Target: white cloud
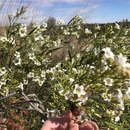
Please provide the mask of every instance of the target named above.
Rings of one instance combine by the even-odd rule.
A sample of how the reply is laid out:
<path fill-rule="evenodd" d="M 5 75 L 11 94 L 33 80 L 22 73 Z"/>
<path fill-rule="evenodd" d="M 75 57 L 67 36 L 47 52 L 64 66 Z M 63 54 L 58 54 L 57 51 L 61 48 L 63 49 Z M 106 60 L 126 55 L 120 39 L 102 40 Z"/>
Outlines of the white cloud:
<path fill-rule="evenodd" d="M 84 2 L 86 0 L 53 0 L 53 2 L 62 2 L 71 3 L 80 2 Z"/>
<path fill-rule="evenodd" d="M 66 23 L 68 23 L 70 19 L 74 17 L 75 15 L 79 15 L 80 16 L 86 21 L 88 21 L 89 18 L 90 20 L 92 13 L 93 15 L 93 11 L 94 11 L 100 6 L 98 5 L 92 5 L 92 6 L 77 8 L 79 7 L 71 8 L 58 8 L 53 11 L 54 13 L 53 12 L 54 17 L 56 13 L 57 18 L 56 16 L 56 19 L 62 18 L 65 22 Z"/>
<path fill-rule="evenodd" d="M 31 4 L 31 6 L 44 7 L 48 7 L 53 5 L 53 3 L 49 0 L 36 0 L 34 3 L 34 0 Z"/>
<path fill-rule="evenodd" d="M 50 0 L 53 2 L 61 2 L 72 3 L 81 2 L 88 3 L 96 1 L 97 0 Z M 99 1 L 100 1 L 101 0 L 99 0 Z"/>
<path fill-rule="evenodd" d="M 8 24 L 8 15 L 5 13 L 0 13 L 0 20 L 1 18 L 0 22 L 0 26 L 4 26 Z"/>
<path fill-rule="evenodd" d="M 44 7 L 54 6 L 56 4 L 54 3 L 59 3 L 63 2 L 68 3 L 88 3 L 86 4 L 93 2 L 97 0 L 30 0 L 23 2 L 26 3 L 27 5 L 27 3 L 31 5 L 31 6 Z M 100 1 L 101 0 L 99 0 L 99 1 Z"/>
<path fill-rule="evenodd" d="M 96 1 L 94 0 L 47 0 L 49 1 L 45 0 L 28 0 L 28 2 L 31 2 L 32 4 L 32 2 L 36 4 L 39 3 L 44 4 L 42 3 L 51 4 L 49 3 L 62 2 L 70 3 L 81 2 L 87 2 Z M 25 2 L 27 3 L 26 0 Z M 45 5 L 43 5 L 43 6 L 44 6 Z"/>
<path fill-rule="evenodd" d="M 98 5 L 92 5 L 94 6 L 87 7 L 83 7 L 77 8 L 77 12 L 80 14 L 86 14 L 95 10 L 100 6 Z"/>
<path fill-rule="evenodd" d="M 96 18 L 92 17 L 88 19 L 87 18 L 87 23 L 109 23 L 113 22 L 120 21 L 120 19 L 114 18 L 115 17 L 111 18 L 110 17 L 104 18 Z"/>
<path fill-rule="evenodd" d="M 31 21 L 36 21 L 38 22 L 42 20 L 43 18 L 44 17 L 53 16 L 57 18 L 63 18 L 66 22 L 67 23 L 73 16 L 77 15 L 84 16 L 86 20 L 87 19 L 90 17 L 91 17 L 93 11 L 95 11 L 99 6 L 99 4 L 95 2 L 96 0 L 24 0 L 24 4 L 23 2 L 22 5 L 29 5 L 29 7 L 25 15 L 25 16 L 29 18 L 26 20 Z M 4 9 L 1 15 L 0 14 L 0 19 L 2 19 L 4 13 L 4 17 L 7 19 L 8 12 L 13 13 L 13 15 L 19 5 L 20 7 L 20 2 L 19 4 L 18 0 L 6 0 L 9 1 L 14 1 L 14 3 L 6 3 L 6 6 L 9 6 L 9 4 L 13 5 L 9 8 L 8 7 L 9 12 L 5 7 Z M 76 3 L 83 3 L 83 6 L 79 7 L 64 8 L 64 7 L 57 8 L 56 5 L 59 2 Z M 45 7 L 48 7 L 48 10 L 43 10 L 47 8 Z M 90 4 L 87 3 L 91 2 L 90 3 Z M 102 0 L 98 0 L 100 1 Z M 85 6 L 86 4 L 86 8 Z"/>

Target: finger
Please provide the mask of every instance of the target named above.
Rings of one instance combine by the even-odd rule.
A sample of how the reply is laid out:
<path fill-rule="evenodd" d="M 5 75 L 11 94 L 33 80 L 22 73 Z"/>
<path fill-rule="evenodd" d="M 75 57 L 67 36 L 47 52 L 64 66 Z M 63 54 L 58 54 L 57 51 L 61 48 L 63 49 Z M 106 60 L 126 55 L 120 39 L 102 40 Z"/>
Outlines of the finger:
<path fill-rule="evenodd" d="M 92 121 L 88 121 L 88 123 L 90 123 L 94 129 L 95 130 L 99 130 L 99 129 L 98 125 L 94 122 Z"/>
<path fill-rule="evenodd" d="M 63 117 L 69 121 L 73 118 L 72 112 L 69 110 L 67 110 L 63 116 Z"/>
<path fill-rule="evenodd" d="M 94 122 L 88 121 L 80 125 L 80 130 L 99 130 L 99 129 L 96 123 Z"/>
<path fill-rule="evenodd" d="M 79 130 L 79 125 L 74 123 L 74 121 L 72 120 L 69 125 L 69 130 Z"/>
<path fill-rule="evenodd" d="M 82 110 L 78 108 L 75 108 L 73 111 L 73 115 L 75 116 L 79 116 L 81 114 Z"/>
<path fill-rule="evenodd" d="M 64 128 L 67 128 L 67 130 L 79 130 L 79 128 L 78 124 L 74 124 L 75 116 L 73 116 L 72 112 L 69 110 L 67 110 L 64 115 L 62 119 L 68 124 L 64 124 Z"/>
<path fill-rule="evenodd" d="M 80 125 L 80 126 L 79 130 L 95 130 L 93 128 L 90 124 L 86 124 L 84 125 Z"/>
<path fill-rule="evenodd" d="M 48 120 L 47 120 L 42 127 L 41 130 L 51 130 L 51 122 Z"/>
<path fill-rule="evenodd" d="M 70 130 L 79 130 L 79 128 L 78 124 L 74 124 L 70 126 L 69 129 Z"/>

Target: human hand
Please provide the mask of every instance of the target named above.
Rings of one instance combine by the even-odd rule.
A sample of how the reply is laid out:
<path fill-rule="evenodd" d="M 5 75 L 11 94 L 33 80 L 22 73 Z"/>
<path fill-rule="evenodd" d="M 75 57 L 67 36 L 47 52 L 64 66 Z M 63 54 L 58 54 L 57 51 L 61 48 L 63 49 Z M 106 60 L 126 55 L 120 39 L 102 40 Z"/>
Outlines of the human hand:
<path fill-rule="evenodd" d="M 91 121 L 86 121 L 88 122 L 85 122 L 79 126 L 79 130 L 99 130 L 99 129 L 96 123 Z"/>
<path fill-rule="evenodd" d="M 81 112 L 76 110 L 72 115 L 72 112 L 68 110 L 65 114 L 59 117 L 53 118 L 50 119 L 46 121 L 41 129 L 42 130 L 99 130 L 99 129 L 96 123 L 95 122 L 91 122 L 89 121 L 84 123 L 79 126 L 78 124 L 74 123 L 74 118 L 75 120 L 77 115 L 78 117 L 78 112 Z"/>
<path fill-rule="evenodd" d="M 71 111 L 67 110 L 69 111 L 66 111 L 64 115 L 54 118 L 52 118 L 46 121 L 41 129 L 42 130 L 79 130 L 78 125 L 79 124 L 74 124 L 73 120 L 71 119 L 74 119 L 74 116 L 73 116 Z"/>
<path fill-rule="evenodd" d="M 79 130 L 99 130 L 99 129 L 96 123 L 92 121 L 87 121 L 83 123 L 79 126 Z M 82 111 L 83 113 L 84 111 L 77 108 L 76 107 L 73 111 L 73 115 L 76 117 L 80 115 Z"/>

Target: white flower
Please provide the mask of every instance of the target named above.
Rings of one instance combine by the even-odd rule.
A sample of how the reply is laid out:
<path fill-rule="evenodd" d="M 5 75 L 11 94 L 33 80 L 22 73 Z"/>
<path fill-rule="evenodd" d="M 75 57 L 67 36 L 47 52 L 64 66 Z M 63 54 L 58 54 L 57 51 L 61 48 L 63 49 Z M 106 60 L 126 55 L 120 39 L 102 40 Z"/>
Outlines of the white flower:
<path fill-rule="evenodd" d="M 85 30 L 86 35 L 87 34 L 92 34 L 92 33 L 87 27 Z"/>
<path fill-rule="evenodd" d="M 72 70 L 75 72 L 73 73 L 78 73 L 77 69 L 76 68 L 72 68 Z"/>
<path fill-rule="evenodd" d="M 9 41 L 8 40 L 7 37 L 0 37 L 0 41 L 5 42 Z"/>
<path fill-rule="evenodd" d="M 108 42 L 111 43 L 114 41 L 111 39 L 109 39 Z"/>
<path fill-rule="evenodd" d="M 20 83 L 18 87 L 19 88 L 23 91 L 23 83 Z"/>
<path fill-rule="evenodd" d="M 6 85 L 6 81 L 8 80 L 2 78 L 0 81 L 0 87 L 1 89 L 2 85 Z"/>
<path fill-rule="evenodd" d="M 58 47 L 59 46 L 57 42 L 55 41 L 53 41 L 55 47 Z"/>
<path fill-rule="evenodd" d="M 111 100 L 111 98 L 106 94 L 108 93 L 102 93 L 101 95 L 104 100 L 105 101 L 110 102 Z"/>
<path fill-rule="evenodd" d="M 42 65 L 41 64 L 38 60 L 34 60 L 34 64 L 36 64 L 38 66 Z"/>
<path fill-rule="evenodd" d="M 97 38 L 97 34 L 95 32 L 94 37 L 95 38 Z"/>
<path fill-rule="evenodd" d="M 127 35 L 129 31 L 127 30 L 126 30 L 124 35 Z"/>
<path fill-rule="evenodd" d="M 117 89 L 118 92 L 117 99 L 119 103 L 118 105 L 121 110 L 124 110 L 126 108 L 124 106 L 123 95 L 120 89 Z"/>
<path fill-rule="evenodd" d="M 25 37 L 27 32 L 27 26 L 25 24 L 21 24 L 21 26 L 19 30 L 19 33 L 20 37 Z"/>
<path fill-rule="evenodd" d="M 58 70 L 58 72 L 62 73 L 63 71 L 62 70 Z"/>
<path fill-rule="evenodd" d="M 10 42 L 13 46 L 15 44 L 15 40 L 12 36 L 9 40 L 9 44 Z"/>
<path fill-rule="evenodd" d="M 70 78 L 69 79 L 72 84 L 74 81 L 74 79 Z"/>
<path fill-rule="evenodd" d="M 42 26 L 44 26 L 44 28 L 47 28 L 47 23 L 43 23 Z"/>
<path fill-rule="evenodd" d="M 118 122 L 120 119 L 120 117 L 118 116 L 116 117 L 115 118 L 115 122 Z"/>
<path fill-rule="evenodd" d="M 63 89 L 59 91 L 59 94 L 65 97 L 65 100 L 70 100 L 73 96 L 71 92 L 69 91 L 65 92 Z"/>
<path fill-rule="evenodd" d="M 126 82 L 126 84 L 129 88 L 130 86 L 130 79 L 127 79 Z"/>
<path fill-rule="evenodd" d="M 65 100 L 69 100 L 73 97 L 72 93 L 68 91 L 69 92 L 67 92 L 64 94 Z"/>
<path fill-rule="evenodd" d="M 57 24 L 61 25 L 66 23 L 64 21 L 64 20 L 60 18 L 60 19 L 57 20 Z"/>
<path fill-rule="evenodd" d="M 90 69 L 95 69 L 95 67 L 94 66 L 90 66 Z"/>
<path fill-rule="evenodd" d="M 21 61 L 22 61 L 20 57 L 20 52 L 16 51 L 14 54 L 15 58 L 13 61 L 15 65 L 21 65 Z"/>
<path fill-rule="evenodd" d="M 123 100 L 122 99 L 118 105 L 120 109 L 124 111 L 125 109 Z"/>
<path fill-rule="evenodd" d="M 33 79 L 34 82 L 39 82 L 40 81 L 40 77 L 39 76 L 35 76 Z"/>
<path fill-rule="evenodd" d="M 16 51 L 14 54 L 14 55 L 16 58 L 20 58 L 20 52 Z"/>
<path fill-rule="evenodd" d="M 78 24 L 77 29 L 80 30 L 81 28 L 80 24 L 79 26 Z"/>
<path fill-rule="evenodd" d="M 34 73 L 33 72 L 29 72 L 27 76 L 29 78 L 33 78 L 34 77 Z"/>
<path fill-rule="evenodd" d="M 70 35 L 70 32 L 68 30 L 64 30 L 64 32 L 62 32 L 66 35 Z"/>
<path fill-rule="evenodd" d="M 60 46 L 61 42 L 61 39 L 57 39 L 57 42 Z"/>
<path fill-rule="evenodd" d="M 46 70 L 46 73 L 54 73 L 56 69 L 56 67 L 52 67 L 52 68 Z"/>
<path fill-rule="evenodd" d="M 34 53 L 28 53 L 29 59 L 31 60 L 35 60 L 36 58 Z"/>
<path fill-rule="evenodd" d="M 129 86 L 126 92 L 126 98 L 129 99 L 130 99 L 130 88 Z"/>
<path fill-rule="evenodd" d="M 101 64 L 102 67 L 107 65 L 107 63 L 104 59 L 103 61 L 102 59 Z"/>
<path fill-rule="evenodd" d="M 122 99 L 123 95 L 120 89 L 117 89 L 118 93 L 118 98 L 119 100 Z"/>
<path fill-rule="evenodd" d="M 46 73 L 43 69 L 41 72 L 41 77 L 44 78 L 46 77 Z"/>
<path fill-rule="evenodd" d="M 61 65 L 61 63 L 59 63 L 54 67 L 59 68 Z"/>
<path fill-rule="evenodd" d="M 130 69 L 130 63 L 126 63 L 125 67 L 126 69 Z"/>
<path fill-rule="evenodd" d="M 43 23 L 40 27 L 41 32 L 42 31 L 45 31 L 47 27 L 47 23 Z"/>
<path fill-rule="evenodd" d="M 127 62 L 127 57 L 122 55 L 121 52 L 118 56 L 117 61 L 117 63 L 125 69 L 129 69 L 130 69 L 130 63 Z M 128 70 L 126 70 L 126 71 L 127 71 Z"/>
<path fill-rule="evenodd" d="M 39 86 L 42 86 L 45 81 L 44 78 L 43 80 L 39 80 L 38 82 Z"/>
<path fill-rule="evenodd" d="M 79 53 L 75 56 L 78 58 L 82 57 L 81 56 L 81 54 Z"/>
<path fill-rule="evenodd" d="M 40 121 L 43 123 L 46 121 L 43 119 Z"/>
<path fill-rule="evenodd" d="M 106 41 L 106 35 L 102 35 L 102 39 L 105 43 Z"/>
<path fill-rule="evenodd" d="M 88 99 L 88 95 L 86 94 L 84 95 L 82 95 L 76 100 L 79 101 L 78 104 L 80 106 L 85 103 Z"/>
<path fill-rule="evenodd" d="M 78 32 L 72 32 L 71 34 L 77 36 L 75 37 L 79 38 Z"/>
<path fill-rule="evenodd" d="M 58 79 L 56 77 L 52 77 L 51 80 L 52 81 L 56 81 Z"/>
<path fill-rule="evenodd" d="M 50 110 L 47 109 L 46 111 L 47 111 L 46 115 L 47 113 L 47 118 L 50 118 L 58 116 L 57 115 L 57 110 L 56 109 Z"/>
<path fill-rule="evenodd" d="M 34 35 L 34 40 L 37 41 L 42 41 L 43 40 L 43 36 L 41 35 L 36 35 L 35 37 Z"/>
<path fill-rule="evenodd" d="M 118 61 L 118 64 L 125 68 L 127 60 L 127 57 L 122 55 L 121 52 L 118 56 L 117 63 Z"/>
<path fill-rule="evenodd" d="M 17 58 L 13 60 L 14 63 L 17 67 L 17 65 L 21 65 L 21 58 Z"/>
<path fill-rule="evenodd" d="M 6 67 L 2 67 L 1 69 L 0 67 L 0 76 L 4 75 L 7 71 L 5 68 Z"/>
<path fill-rule="evenodd" d="M 94 28 L 97 30 L 100 30 L 101 27 L 98 25 Z"/>
<path fill-rule="evenodd" d="M 107 114 L 115 116 L 114 115 L 116 114 L 115 111 L 111 110 L 108 110 L 107 108 L 107 112 L 106 110 Z"/>
<path fill-rule="evenodd" d="M 120 25 L 116 23 L 115 22 L 115 27 L 116 29 L 120 29 Z"/>
<path fill-rule="evenodd" d="M 59 94 L 62 95 L 64 94 L 64 90 L 63 89 L 59 91 Z"/>
<path fill-rule="evenodd" d="M 105 70 L 109 70 L 107 69 L 110 67 L 106 66 L 104 68 Z"/>
<path fill-rule="evenodd" d="M 73 92 L 75 95 L 76 93 L 78 97 L 81 97 L 81 95 L 85 95 L 87 93 L 84 91 L 84 87 L 82 85 L 80 86 L 77 84 L 75 84 L 75 88 Z"/>
<path fill-rule="evenodd" d="M 105 80 L 104 78 L 105 85 L 112 86 L 113 80 L 114 79 L 107 78 Z"/>
<path fill-rule="evenodd" d="M 105 52 L 104 56 L 107 58 L 110 58 L 114 60 L 114 55 L 110 48 L 109 47 L 105 47 L 107 48 L 101 49 Z"/>
<path fill-rule="evenodd" d="M 26 85 L 28 84 L 28 80 L 24 80 L 23 82 L 25 86 Z"/>

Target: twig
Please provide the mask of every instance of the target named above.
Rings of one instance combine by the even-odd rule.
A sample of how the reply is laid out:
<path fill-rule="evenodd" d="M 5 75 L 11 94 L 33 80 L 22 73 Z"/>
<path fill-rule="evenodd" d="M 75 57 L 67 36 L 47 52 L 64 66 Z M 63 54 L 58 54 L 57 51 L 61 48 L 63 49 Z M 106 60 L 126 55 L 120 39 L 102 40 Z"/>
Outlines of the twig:
<path fill-rule="evenodd" d="M 10 105 L 17 105 L 25 103 L 33 102 L 34 103 L 39 103 L 39 101 L 32 100 L 28 101 L 25 101 L 17 102 Z"/>
<path fill-rule="evenodd" d="M 14 92 L 10 94 L 8 94 L 8 95 L 1 98 L 0 97 L 0 101 L 1 101 L 8 98 L 17 94 L 18 94 L 22 93 L 19 91 L 15 91 L 17 92 Z"/>
<path fill-rule="evenodd" d="M 32 108 L 35 108 L 33 109 L 39 112 L 39 113 L 44 114 L 44 112 L 39 108 L 35 105 L 33 103 L 29 102 Z M 25 100 L 27 101 L 31 101 L 30 100 L 28 97 L 28 95 L 27 97 L 23 91 L 22 94 L 23 95 Z"/>
<path fill-rule="evenodd" d="M 46 121 L 48 119 L 46 114 L 41 113 L 38 111 L 34 109 L 30 108 L 25 108 L 13 106 L 11 106 L 12 108 L 22 110 L 33 111 L 37 112 L 44 121 Z"/>

